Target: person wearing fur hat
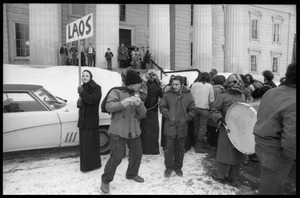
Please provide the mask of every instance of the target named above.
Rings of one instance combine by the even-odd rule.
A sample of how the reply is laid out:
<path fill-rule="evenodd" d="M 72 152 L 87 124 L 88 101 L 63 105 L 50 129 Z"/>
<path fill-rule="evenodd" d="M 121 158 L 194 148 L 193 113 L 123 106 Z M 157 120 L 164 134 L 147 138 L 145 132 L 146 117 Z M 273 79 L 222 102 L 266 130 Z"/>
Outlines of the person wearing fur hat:
<path fill-rule="evenodd" d="M 80 147 L 80 171 L 85 172 L 90 171 L 101 167 L 100 149 L 100 143 L 98 130 L 99 124 L 99 105 L 102 95 L 101 86 L 96 83 L 93 79 L 92 73 L 88 70 L 84 70 L 82 73 L 82 86 L 78 87 L 78 91 L 80 98 L 77 102 L 77 106 L 79 109 L 79 117 L 78 122 Z"/>
<path fill-rule="evenodd" d="M 159 132 L 158 111 L 158 107 L 159 99 L 162 98 L 162 90 L 160 82 L 154 69 L 150 69 L 143 77 L 145 79 L 147 87 L 147 97 L 145 101 L 145 106 L 147 110 L 146 118 L 142 119 L 141 122 L 141 126 L 142 134 L 141 133 L 142 150 L 143 154 L 159 154 Z"/>
<path fill-rule="evenodd" d="M 241 164 L 245 159 L 244 155 L 233 146 L 228 136 L 224 126 L 225 122 L 225 118 L 227 111 L 231 105 L 237 102 L 245 102 L 244 98 L 242 95 L 243 88 L 242 87 L 242 80 L 238 74 L 233 74 L 228 77 L 224 83 L 225 91 L 218 96 L 212 106 L 211 113 L 211 118 L 220 126 L 219 129 L 217 148 L 216 160 L 217 168 L 217 173 L 212 175 L 213 179 L 222 183 L 226 183 L 227 182 L 232 185 L 237 187 L 241 186 L 238 180 L 240 173 Z"/>
<path fill-rule="evenodd" d="M 121 163 L 126 151 L 126 145 L 128 145 L 129 151 L 129 161 L 126 173 L 126 178 L 140 183 L 144 183 L 144 179 L 138 175 L 140 165 L 142 158 L 142 150 L 140 136 L 141 132 L 139 120 L 146 117 L 146 108 L 137 93 L 141 85 L 142 80 L 138 73 L 132 70 L 128 70 L 125 79 L 125 86 L 129 89 L 126 91 L 124 90 L 114 89 L 110 92 L 107 98 L 106 107 L 107 111 L 111 113 L 111 123 L 108 131 L 111 141 L 111 152 L 110 157 L 105 165 L 104 172 L 102 175 L 101 189 L 104 194 L 109 193 L 109 185 L 113 180 L 117 167 Z"/>
<path fill-rule="evenodd" d="M 170 178 L 173 170 L 175 171 L 176 175 L 182 177 L 183 175 L 182 169 L 183 165 L 183 161 L 185 152 L 185 141 L 188 134 L 188 121 L 192 120 L 195 114 L 196 110 L 195 102 L 190 90 L 184 84 L 185 79 L 181 76 L 175 76 L 172 81 L 172 86 L 169 92 L 164 93 L 163 97 L 160 102 L 160 111 L 162 116 L 166 118 L 164 125 L 164 133 L 166 137 L 166 142 L 164 148 L 164 163 L 166 168 L 164 174 L 164 178 Z"/>

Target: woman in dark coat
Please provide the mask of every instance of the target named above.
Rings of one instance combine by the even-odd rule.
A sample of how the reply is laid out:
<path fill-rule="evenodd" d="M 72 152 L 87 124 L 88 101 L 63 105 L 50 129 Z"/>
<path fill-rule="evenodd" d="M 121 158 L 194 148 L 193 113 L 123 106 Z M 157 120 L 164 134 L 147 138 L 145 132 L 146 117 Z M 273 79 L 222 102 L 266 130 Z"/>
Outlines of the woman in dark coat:
<path fill-rule="evenodd" d="M 141 120 L 141 126 L 142 134 L 141 132 L 142 152 L 144 154 L 159 154 L 159 133 L 158 110 L 158 99 L 163 97 L 162 96 L 162 89 L 160 85 L 160 83 L 157 77 L 155 70 L 148 70 L 148 71 L 145 75 L 145 79 L 147 82 L 147 97 L 145 102 L 145 106 L 147 110 L 146 118 L 142 119 Z"/>
<path fill-rule="evenodd" d="M 78 87 L 78 91 L 80 98 L 77 103 L 77 107 L 79 108 L 79 114 L 78 125 L 80 136 L 79 138 L 80 142 L 80 171 L 85 172 L 90 171 L 101 167 L 100 148 L 100 142 L 98 130 L 99 124 L 99 105 L 102 95 L 100 86 L 96 82 L 92 80 L 92 73 L 85 69 L 82 73 L 82 78 L 83 86 Z"/>

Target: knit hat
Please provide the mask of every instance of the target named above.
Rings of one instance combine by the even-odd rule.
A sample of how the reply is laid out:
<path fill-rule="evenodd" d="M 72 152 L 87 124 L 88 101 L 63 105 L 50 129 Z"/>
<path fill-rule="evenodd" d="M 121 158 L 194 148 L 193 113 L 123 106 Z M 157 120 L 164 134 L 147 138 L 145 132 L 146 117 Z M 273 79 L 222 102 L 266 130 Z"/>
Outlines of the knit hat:
<path fill-rule="evenodd" d="M 125 81 L 125 85 L 127 86 L 133 84 L 141 83 L 142 81 L 141 77 L 139 75 L 136 71 L 130 70 L 128 70 L 126 76 Z"/>
<path fill-rule="evenodd" d="M 90 75 L 90 79 L 94 78 L 93 77 L 92 73 L 88 70 L 85 70 L 81 73 L 88 72 Z"/>

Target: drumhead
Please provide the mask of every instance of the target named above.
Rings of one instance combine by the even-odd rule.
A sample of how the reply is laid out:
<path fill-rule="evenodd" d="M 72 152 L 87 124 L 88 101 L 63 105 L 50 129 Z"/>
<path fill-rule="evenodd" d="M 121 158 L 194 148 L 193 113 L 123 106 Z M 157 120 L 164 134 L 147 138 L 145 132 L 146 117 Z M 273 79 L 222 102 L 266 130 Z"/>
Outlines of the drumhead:
<path fill-rule="evenodd" d="M 227 128 L 231 131 L 227 134 L 231 142 L 235 147 L 237 149 L 241 152 L 245 154 L 251 154 L 255 153 L 255 144 L 253 130 L 255 124 L 257 119 L 257 111 L 250 105 L 246 103 L 237 102 L 230 106 L 226 114 L 225 120 L 226 122 Z"/>

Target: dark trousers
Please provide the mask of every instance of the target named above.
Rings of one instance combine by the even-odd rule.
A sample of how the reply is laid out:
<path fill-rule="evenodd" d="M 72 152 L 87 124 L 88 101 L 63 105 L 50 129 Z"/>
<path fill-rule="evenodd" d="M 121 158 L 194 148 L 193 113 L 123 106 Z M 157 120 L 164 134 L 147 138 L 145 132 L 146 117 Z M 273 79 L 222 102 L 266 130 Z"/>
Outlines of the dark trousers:
<path fill-rule="evenodd" d="M 176 139 L 178 138 L 176 138 L 174 139 L 170 137 L 166 136 L 166 143 L 164 149 L 164 153 L 165 163 L 166 169 L 171 169 L 175 170 L 177 169 L 181 169 L 183 165 L 183 160 L 185 152 L 185 138 Z"/>
<path fill-rule="evenodd" d="M 107 60 L 107 68 L 108 70 L 112 70 L 112 61 L 111 60 Z"/>
<path fill-rule="evenodd" d="M 241 164 L 233 164 L 235 165 L 223 163 L 219 162 L 217 162 L 217 167 L 218 175 L 223 177 L 227 176 L 232 179 L 235 180 L 237 180 L 240 174 Z"/>
<path fill-rule="evenodd" d="M 127 66 L 127 60 L 120 60 L 120 68 L 126 68 Z"/>
<path fill-rule="evenodd" d="M 278 195 L 283 194 L 284 187 L 290 170 L 293 164 L 293 160 L 286 158 L 282 153 L 281 148 L 266 147 L 256 144 L 255 147 L 255 152 L 259 161 L 260 169 L 260 184 L 258 194 L 265 195 Z"/>
<path fill-rule="evenodd" d="M 94 55 L 90 53 L 87 54 L 88 62 L 88 66 L 93 66 L 93 61 Z"/>
<path fill-rule="evenodd" d="M 115 137 L 111 136 L 111 152 L 110 157 L 107 162 L 104 169 L 104 173 L 102 175 L 102 182 L 103 182 L 107 184 L 114 180 L 113 179 L 117 168 L 117 167 L 121 162 L 123 158 L 126 151 L 126 144 L 128 145 L 129 151 L 129 161 L 126 173 L 126 178 L 130 178 L 129 179 L 133 178 L 138 175 L 138 173 L 142 158 L 142 153 L 141 142 L 140 137 L 139 137 L 132 139 L 127 139 Z"/>
<path fill-rule="evenodd" d="M 76 65 L 77 55 L 72 55 L 72 65 Z"/>

